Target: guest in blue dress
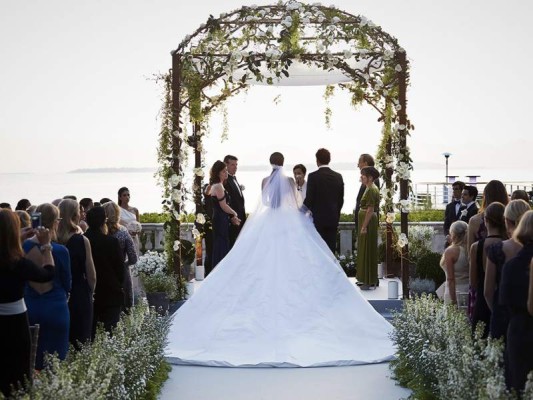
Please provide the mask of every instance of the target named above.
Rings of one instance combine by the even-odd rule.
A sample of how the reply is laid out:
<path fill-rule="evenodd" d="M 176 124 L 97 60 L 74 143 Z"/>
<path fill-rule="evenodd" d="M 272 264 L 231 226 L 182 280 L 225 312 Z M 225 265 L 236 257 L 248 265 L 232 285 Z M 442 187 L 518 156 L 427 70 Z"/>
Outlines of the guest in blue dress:
<path fill-rule="evenodd" d="M 210 173 L 210 191 L 209 195 L 213 206 L 212 224 L 213 236 L 213 246 L 212 263 L 213 269 L 226 255 L 230 249 L 229 229 L 230 223 L 236 225 L 240 225 L 240 220 L 237 213 L 228 204 L 228 195 L 224 188 L 223 183 L 228 177 L 228 171 L 225 163 L 219 160 L 213 164 Z"/>
<path fill-rule="evenodd" d="M 36 369 L 41 370 L 44 366 L 44 353 L 57 353 L 60 359 L 66 359 L 69 343 L 69 329 L 70 319 L 67 301 L 71 286 L 71 273 L 69 252 L 65 246 L 52 242 L 52 254 L 55 264 L 55 276 L 51 282 L 42 283 L 30 282 L 26 285 L 24 298 L 27 306 L 30 325 L 39 324 L 40 328 L 36 358 Z M 59 221 L 59 211 L 57 207 L 47 202 L 37 207 L 36 211 L 41 213 L 42 226 L 49 229 L 53 242 L 57 237 L 57 229 Z M 42 265 L 42 255 L 39 249 L 39 243 L 36 237 L 24 241 L 23 248 L 27 258 L 39 265 Z"/>
<path fill-rule="evenodd" d="M 509 314 L 509 323 L 507 331 L 506 352 L 509 367 L 506 373 L 510 387 L 518 391 L 523 390 L 529 371 L 533 370 L 533 316 L 529 314 L 527 306 L 530 276 L 530 266 L 533 256 L 533 211 L 528 211 L 524 215 L 514 233 L 513 238 L 524 246 L 516 256 L 503 265 L 500 287 L 500 303 L 508 308 Z"/>
<path fill-rule="evenodd" d="M 70 343 L 79 349 L 79 345 L 90 341 L 92 332 L 93 322 L 93 295 L 96 282 L 96 273 L 92 257 L 90 243 L 88 239 L 82 235 L 78 223 L 80 222 L 81 208 L 76 201 L 69 199 L 65 199 L 59 205 L 61 219 L 58 229 L 58 242 L 66 246 L 69 252 L 70 258 L 72 277 L 72 286 L 68 303 L 70 314 L 70 332 L 69 337 Z"/>

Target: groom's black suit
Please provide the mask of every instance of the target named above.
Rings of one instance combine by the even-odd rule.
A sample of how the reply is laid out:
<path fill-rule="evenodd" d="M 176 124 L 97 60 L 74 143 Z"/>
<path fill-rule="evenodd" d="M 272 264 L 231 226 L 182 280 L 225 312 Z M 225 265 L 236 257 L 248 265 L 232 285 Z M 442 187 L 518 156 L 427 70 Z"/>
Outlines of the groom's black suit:
<path fill-rule="evenodd" d="M 336 242 L 337 230 L 344 199 L 344 183 L 341 175 L 326 166 L 322 166 L 316 171 L 309 174 L 307 184 L 307 191 L 304 203 L 312 213 L 314 224 L 318 232 L 334 253 L 336 249 Z"/>
<path fill-rule="evenodd" d="M 246 219 L 245 206 L 245 202 L 242 193 L 239 189 L 235 176 L 229 175 L 228 174 L 228 178 L 224 185 L 225 188 L 229 195 L 229 204 L 232 209 L 238 214 L 238 217 L 241 221 L 240 225 L 238 226 L 231 224 L 230 223 L 229 230 L 230 247 L 232 247 L 235 242 Z"/>

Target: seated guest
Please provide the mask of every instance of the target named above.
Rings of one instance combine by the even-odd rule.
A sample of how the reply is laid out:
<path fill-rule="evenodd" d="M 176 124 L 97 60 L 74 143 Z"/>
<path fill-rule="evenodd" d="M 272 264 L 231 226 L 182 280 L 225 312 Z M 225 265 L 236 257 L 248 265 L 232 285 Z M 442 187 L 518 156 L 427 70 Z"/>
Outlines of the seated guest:
<path fill-rule="evenodd" d="M 31 205 L 30 201 L 27 199 L 21 199 L 17 204 L 15 210 L 15 211 L 22 210 L 24 211 L 28 209 Z"/>
<path fill-rule="evenodd" d="M 122 308 L 124 304 L 124 295 L 123 291 L 124 271 L 123 259 L 118 239 L 111 236 L 106 235 L 107 229 L 105 224 L 106 218 L 104 207 L 94 207 L 87 214 L 87 222 L 89 227 L 85 235 L 89 240 L 91 245 L 91 251 L 96 271 L 97 281 L 94 296 L 94 313 L 93 338 L 96 331 L 96 325 L 98 322 L 102 323 L 106 331 L 111 332 L 119 321 Z"/>
<path fill-rule="evenodd" d="M 20 242 L 20 222 L 18 217 L 9 210 L 0 210 L 0 351 L 0 395 L 8 397 L 11 391 L 11 386 L 17 386 L 24 383 L 25 379 L 29 379 L 31 370 L 30 359 L 31 342 L 26 307 L 23 297 L 24 286 L 27 281 L 45 282 L 54 278 L 54 262 L 51 251 L 50 234 L 49 229 L 41 228 L 36 231 L 36 238 L 42 255 L 40 266 L 24 258 L 24 254 Z"/>
<path fill-rule="evenodd" d="M 70 314 L 70 327 L 69 342 L 79 349 L 79 343 L 84 343 L 90 340 L 92 332 L 93 320 L 93 294 L 96 283 L 96 273 L 92 258 L 90 242 L 86 237 L 79 233 L 78 222 L 80 218 L 80 208 L 76 201 L 69 199 L 65 199 L 60 203 L 59 207 L 61 219 L 58 229 L 58 242 L 66 246 L 69 252 L 72 275 L 72 287 L 68 303 Z"/>
<path fill-rule="evenodd" d="M 450 233 L 451 245 L 445 251 L 441 259 L 440 264 L 445 273 L 446 277 L 444 296 L 444 303 L 457 304 L 457 292 L 467 293 L 469 285 L 469 267 L 466 246 L 466 241 L 468 229 L 468 224 L 463 221 L 456 221 L 451 224 Z"/>
<path fill-rule="evenodd" d="M 509 316 L 509 322 L 506 341 L 506 353 L 508 357 L 508 379 L 511 388 L 519 392 L 524 389 L 525 384 L 529 371 L 533 370 L 533 316 L 529 314 L 527 305 L 530 277 L 530 267 L 533 256 L 533 211 L 527 211 L 522 217 L 513 235 L 513 239 L 523 246 L 517 255 L 503 265 L 500 287 L 500 303 L 508 308 Z"/>
<path fill-rule="evenodd" d="M 492 313 L 489 330 L 491 337 L 498 339 L 506 334 L 508 322 L 507 309 L 499 304 L 499 285 L 501 278 L 501 271 L 504 264 L 518 253 L 522 246 L 512 239 L 508 239 L 503 241 L 499 241 L 487 247 L 486 269 L 485 274 L 484 293 L 487 304 Z M 504 213 L 507 235 L 512 238 L 512 236 L 523 214 L 532 208 L 524 200 L 512 200 L 507 206 Z"/>
<path fill-rule="evenodd" d="M 498 202 L 493 202 L 485 209 L 484 216 L 484 221 L 487 232 L 487 236 L 474 243 L 470 250 L 470 259 L 469 278 L 470 286 L 475 292 L 475 300 L 473 305 L 472 322 L 472 328 L 474 331 L 479 321 L 484 323 L 483 338 L 488 336 L 491 313 L 486 301 L 484 294 L 485 270 L 487 251 L 488 247 L 503 240 L 507 239 L 507 235 L 504 216 L 505 206 Z"/>
<path fill-rule="evenodd" d="M 127 229 L 119 224 L 121 213 L 121 208 L 115 203 L 111 201 L 103 205 L 107 219 L 107 223 L 108 235 L 112 236 L 118 239 L 121 248 L 124 265 L 124 280 L 123 284 L 125 299 L 125 309 L 131 308 L 134 303 L 134 295 L 131 271 L 129 267 L 137 262 L 137 256 L 133 240 Z M 138 291 L 138 282 L 136 288 Z"/>
<path fill-rule="evenodd" d="M 57 353 L 60 359 L 66 359 L 69 343 L 69 329 L 70 321 L 67 301 L 71 287 L 71 273 L 69 253 L 66 247 L 57 243 L 57 229 L 59 222 L 59 210 L 50 203 L 45 203 L 38 206 L 36 211 L 41 213 L 42 226 L 50 231 L 52 242 L 52 254 L 55 265 L 55 276 L 52 282 L 40 283 L 30 281 L 25 290 L 25 301 L 28 308 L 29 321 L 31 325 L 40 324 L 39 337 L 36 358 L 36 369 L 41 370 L 44 366 L 44 353 Z M 34 236 L 24 242 L 23 247 L 27 258 L 40 266 L 43 262 L 43 256 L 39 248 L 40 244 L 38 238 Z"/>

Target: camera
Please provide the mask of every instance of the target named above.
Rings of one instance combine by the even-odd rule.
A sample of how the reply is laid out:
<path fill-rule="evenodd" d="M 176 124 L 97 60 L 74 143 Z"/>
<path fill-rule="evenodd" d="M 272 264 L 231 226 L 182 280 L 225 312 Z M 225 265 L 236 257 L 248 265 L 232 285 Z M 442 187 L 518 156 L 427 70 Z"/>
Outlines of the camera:
<path fill-rule="evenodd" d="M 36 229 L 42 225 L 41 222 L 41 213 L 39 212 L 33 212 L 35 213 L 31 213 L 30 218 L 31 216 L 31 227 L 34 229 Z"/>

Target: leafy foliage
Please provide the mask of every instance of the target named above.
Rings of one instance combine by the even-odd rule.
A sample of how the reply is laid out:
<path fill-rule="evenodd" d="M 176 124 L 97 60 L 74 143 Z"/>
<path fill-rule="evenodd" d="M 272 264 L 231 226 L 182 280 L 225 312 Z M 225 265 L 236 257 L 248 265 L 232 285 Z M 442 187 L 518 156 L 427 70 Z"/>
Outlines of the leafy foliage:
<path fill-rule="evenodd" d="M 443 270 L 440 265 L 441 254 L 433 252 L 428 252 L 423 255 L 417 260 L 416 265 L 416 277 L 423 279 L 429 279 L 435 282 L 436 287 L 439 287 L 445 280 L 445 274 Z"/>

